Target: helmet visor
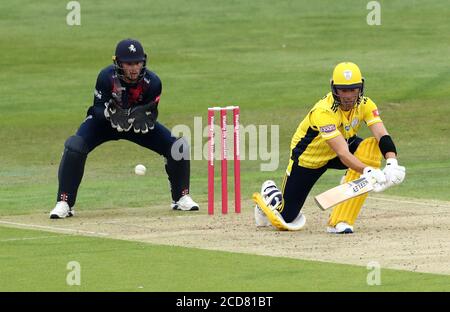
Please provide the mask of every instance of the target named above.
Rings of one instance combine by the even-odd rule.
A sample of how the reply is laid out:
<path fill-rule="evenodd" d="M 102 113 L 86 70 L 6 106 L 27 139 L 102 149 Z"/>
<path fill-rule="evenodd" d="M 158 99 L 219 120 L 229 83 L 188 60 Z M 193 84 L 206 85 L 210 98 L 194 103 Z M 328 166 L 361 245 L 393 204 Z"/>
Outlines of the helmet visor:
<path fill-rule="evenodd" d="M 360 89 L 362 88 L 362 84 L 360 83 L 355 83 L 357 84 L 345 85 L 335 85 L 333 86 L 337 89 L 347 89 L 345 90 L 352 89 Z"/>

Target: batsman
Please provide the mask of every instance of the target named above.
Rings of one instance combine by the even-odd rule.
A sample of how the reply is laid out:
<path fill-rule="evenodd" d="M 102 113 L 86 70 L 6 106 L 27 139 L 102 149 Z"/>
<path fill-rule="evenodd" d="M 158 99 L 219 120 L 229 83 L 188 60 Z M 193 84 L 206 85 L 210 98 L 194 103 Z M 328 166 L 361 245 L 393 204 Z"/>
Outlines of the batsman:
<path fill-rule="evenodd" d="M 147 56 L 140 42 L 133 39 L 124 39 L 117 44 L 113 58 L 113 63 L 105 68 L 99 73 L 95 87 L 93 105 L 87 110 L 87 116 L 75 134 L 66 140 L 58 174 L 59 185 L 55 207 L 50 213 L 50 218 L 55 219 L 64 218 L 73 216 L 77 193 L 84 171 L 85 164 L 88 154 L 98 146 L 108 141 L 115 140 L 125 140 L 130 141 L 159 154 L 165 159 L 165 166 L 171 190 L 172 201 L 171 209 L 190 211 L 199 209 L 198 204 L 193 201 L 189 194 L 190 173 L 189 148 L 187 141 L 182 138 L 175 138 L 167 128 L 157 121 L 159 104 L 162 88 L 161 81 L 157 75 L 146 68 Z M 116 158 L 118 155 L 109 155 Z"/>
<path fill-rule="evenodd" d="M 374 192 L 380 192 L 393 185 L 402 183 L 405 177 L 405 168 L 398 165 L 396 146 L 381 120 L 376 104 L 364 94 L 364 79 L 358 66 L 350 62 L 342 62 L 334 68 L 331 81 L 331 91 L 316 103 L 299 125 L 291 141 L 290 150 L 290 158 L 280 191 L 272 180 L 264 181 L 259 202 L 256 197 L 255 217 L 257 226 L 266 226 L 271 224 L 281 230 L 299 230 L 305 225 L 306 219 L 301 210 L 308 195 L 315 183 L 327 169 L 339 169 L 346 170 L 341 183 L 355 180 L 362 175 L 373 182 Z M 368 193 L 346 201 L 334 207 L 329 218 L 327 232 L 336 234 L 353 233 L 353 227 Z M 357 135 L 362 123 L 366 124 L 373 136 L 363 139 Z M 381 170 L 382 158 L 386 159 L 385 167 Z"/>

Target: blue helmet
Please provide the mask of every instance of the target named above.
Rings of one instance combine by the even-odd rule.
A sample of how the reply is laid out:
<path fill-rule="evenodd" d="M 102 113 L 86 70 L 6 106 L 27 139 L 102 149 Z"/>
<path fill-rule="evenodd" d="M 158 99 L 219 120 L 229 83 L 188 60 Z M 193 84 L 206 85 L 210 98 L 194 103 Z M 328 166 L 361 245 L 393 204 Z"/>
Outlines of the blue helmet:
<path fill-rule="evenodd" d="M 124 39 L 117 44 L 115 52 L 113 59 L 117 76 L 122 79 L 124 78 L 124 74 L 122 64 L 122 62 L 143 62 L 143 66 L 139 75 L 139 80 L 143 78 L 146 68 L 147 56 L 144 51 L 143 47 L 139 41 L 134 39 Z"/>

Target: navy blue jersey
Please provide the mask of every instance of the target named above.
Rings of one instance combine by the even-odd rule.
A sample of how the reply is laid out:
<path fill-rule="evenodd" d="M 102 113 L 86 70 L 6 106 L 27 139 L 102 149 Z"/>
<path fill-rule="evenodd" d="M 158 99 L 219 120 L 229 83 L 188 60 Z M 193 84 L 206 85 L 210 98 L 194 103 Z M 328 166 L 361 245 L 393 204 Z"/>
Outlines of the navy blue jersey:
<path fill-rule="evenodd" d="M 102 115 L 107 103 L 111 100 L 113 92 L 120 96 L 121 101 L 120 105 L 124 108 L 128 108 L 149 103 L 155 101 L 158 105 L 161 93 L 162 85 L 158 76 L 154 73 L 146 69 L 144 76 L 138 83 L 130 84 L 119 79 L 116 74 L 114 69 L 114 65 L 110 65 L 101 71 L 98 76 L 95 88 L 94 95 L 93 106 L 89 109 L 88 114 L 95 114 L 98 118 Z M 155 113 L 157 116 L 157 108 L 155 108 Z"/>

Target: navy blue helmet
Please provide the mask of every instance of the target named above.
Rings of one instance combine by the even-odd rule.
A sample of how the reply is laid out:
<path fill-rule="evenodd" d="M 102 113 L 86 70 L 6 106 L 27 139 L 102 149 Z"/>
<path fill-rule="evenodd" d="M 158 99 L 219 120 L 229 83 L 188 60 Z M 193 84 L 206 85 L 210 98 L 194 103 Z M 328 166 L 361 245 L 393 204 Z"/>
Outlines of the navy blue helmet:
<path fill-rule="evenodd" d="M 124 78 L 124 74 L 122 64 L 124 62 L 143 62 L 143 66 L 140 73 L 138 80 L 142 79 L 144 75 L 146 68 L 147 55 L 145 53 L 143 47 L 139 41 L 134 39 L 124 39 L 117 44 L 115 52 L 113 59 L 117 76 L 122 79 Z"/>

